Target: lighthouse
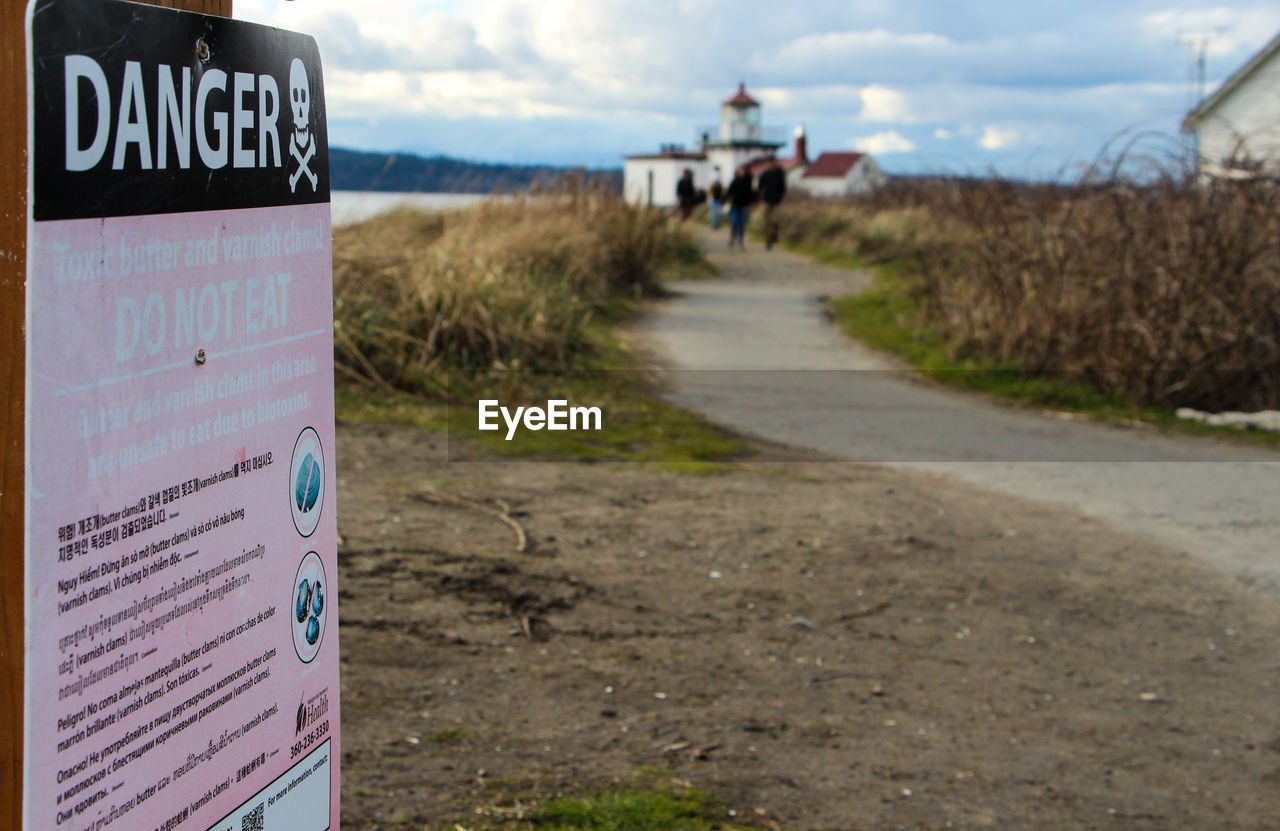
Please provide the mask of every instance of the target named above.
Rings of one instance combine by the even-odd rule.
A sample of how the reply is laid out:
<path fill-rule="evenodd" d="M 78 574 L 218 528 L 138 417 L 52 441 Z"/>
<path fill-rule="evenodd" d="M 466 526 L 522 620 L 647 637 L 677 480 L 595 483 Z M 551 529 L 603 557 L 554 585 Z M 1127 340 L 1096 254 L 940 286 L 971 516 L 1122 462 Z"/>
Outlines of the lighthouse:
<path fill-rule="evenodd" d="M 722 102 L 720 123 L 715 131 L 704 131 L 701 147 L 712 170 L 718 167 L 726 182 L 739 166 L 767 158 L 773 158 L 785 143 L 786 130 L 766 129 L 762 125 L 760 103 L 746 92 L 745 84 L 740 83 L 737 92 Z"/>
<path fill-rule="evenodd" d="M 706 190 L 717 175 L 726 186 L 739 166 L 775 157 L 779 148 L 786 144 L 787 131 L 762 126 L 760 103 L 747 92 L 744 83 L 740 83 L 736 92 L 721 103 L 720 123 L 699 129 L 697 150 L 674 144 L 662 145 L 657 154 L 627 155 L 624 167 L 624 197 L 629 203 L 667 207 L 675 205 L 675 185 L 686 168 L 693 172 L 695 187 Z"/>

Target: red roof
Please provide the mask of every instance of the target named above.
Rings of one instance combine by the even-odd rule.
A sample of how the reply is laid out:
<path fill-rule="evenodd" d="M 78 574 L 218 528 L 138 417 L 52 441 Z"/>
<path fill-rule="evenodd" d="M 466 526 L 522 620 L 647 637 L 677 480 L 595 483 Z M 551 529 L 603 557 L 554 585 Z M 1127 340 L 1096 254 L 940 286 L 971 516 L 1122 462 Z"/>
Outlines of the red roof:
<path fill-rule="evenodd" d="M 843 178 L 866 154 L 855 152 L 823 152 L 812 162 L 804 173 L 802 178 L 828 177 L 835 178 Z"/>
<path fill-rule="evenodd" d="M 745 83 L 740 83 L 737 93 L 723 102 L 725 104 L 741 106 L 759 106 L 759 102 L 749 96 L 745 91 Z"/>

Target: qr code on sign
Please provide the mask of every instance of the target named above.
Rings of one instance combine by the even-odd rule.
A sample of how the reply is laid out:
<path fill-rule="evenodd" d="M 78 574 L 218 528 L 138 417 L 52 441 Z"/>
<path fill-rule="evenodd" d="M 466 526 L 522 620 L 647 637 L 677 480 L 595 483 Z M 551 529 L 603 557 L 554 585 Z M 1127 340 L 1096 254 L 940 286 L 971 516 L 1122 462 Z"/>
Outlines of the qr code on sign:
<path fill-rule="evenodd" d="M 264 805 L 261 803 L 243 817 L 241 831 L 264 831 Z"/>

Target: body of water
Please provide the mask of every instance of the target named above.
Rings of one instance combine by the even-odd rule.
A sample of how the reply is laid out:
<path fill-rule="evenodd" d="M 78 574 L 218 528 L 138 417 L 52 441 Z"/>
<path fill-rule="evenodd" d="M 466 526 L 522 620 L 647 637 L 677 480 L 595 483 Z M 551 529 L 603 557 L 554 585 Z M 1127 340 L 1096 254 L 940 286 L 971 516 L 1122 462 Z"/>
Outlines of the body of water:
<path fill-rule="evenodd" d="M 477 203 L 489 198 L 483 194 L 428 193 L 379 192 L 366 191 L 332 191 L 331 196 L 332 226 L 349 224 L 367 219 L 397 207 L 406 206 L 436 211 L 454 209 Z"/>

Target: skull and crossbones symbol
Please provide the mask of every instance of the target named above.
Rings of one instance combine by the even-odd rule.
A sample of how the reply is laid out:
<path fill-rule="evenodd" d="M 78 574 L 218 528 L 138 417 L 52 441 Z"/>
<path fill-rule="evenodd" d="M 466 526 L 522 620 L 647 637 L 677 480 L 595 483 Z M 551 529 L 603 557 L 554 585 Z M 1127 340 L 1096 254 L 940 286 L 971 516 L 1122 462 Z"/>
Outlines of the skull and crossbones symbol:
<path fill-rule="evenodd" d="M 295 130 L 290 143 L 290 153 L 300 166 L 289 178 L 290 190 L 294 192 L 301 177 L 305 174 L 310 181 L 314 192 L 318 184 L 318 176 L 310 170 L 309 165 L 316 152 L 316 142 L 314 136 L 309 129 L 310 95 L 308 79 L 305 65 L 301 59 L 295 58 L 292 62 L 290 72 L 290 104 Z"/>

